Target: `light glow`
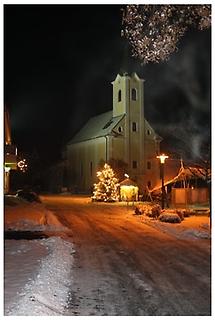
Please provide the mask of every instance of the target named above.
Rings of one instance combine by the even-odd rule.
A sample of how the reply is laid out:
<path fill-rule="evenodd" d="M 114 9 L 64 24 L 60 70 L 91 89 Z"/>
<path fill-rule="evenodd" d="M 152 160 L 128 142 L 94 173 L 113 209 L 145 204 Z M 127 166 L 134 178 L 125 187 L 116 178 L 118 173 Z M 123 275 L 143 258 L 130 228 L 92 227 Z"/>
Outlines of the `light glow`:
<path fill-rule="evenodd" d="M 163 154 L 156 157 L 159 159 L 160 159 L 160 163 L 163 164 L 164 164 L 166 159 L 169 158 L 167 155 Z"/>
<path fill-rule="evenodd" d="M 107 164 L 105 164 L 103 170 L 97 172 L 97 177 L 99 181 L 99 182 L 94 184 L 94 189 L 92 199 L 96 201 L 102 201 L 106 202 L 111 201 L 118 201 L 119 197 L 118 186 L 119 188 L 118 180 L 115 176 L 115 175 L 111 167 Z"/>
<path fill-rule="evenodd" d="M 25 172 L 27 169 L 26 159 L 24 159 L 20 161 L 17 163 L 17 165 L 22 172 Z"/>

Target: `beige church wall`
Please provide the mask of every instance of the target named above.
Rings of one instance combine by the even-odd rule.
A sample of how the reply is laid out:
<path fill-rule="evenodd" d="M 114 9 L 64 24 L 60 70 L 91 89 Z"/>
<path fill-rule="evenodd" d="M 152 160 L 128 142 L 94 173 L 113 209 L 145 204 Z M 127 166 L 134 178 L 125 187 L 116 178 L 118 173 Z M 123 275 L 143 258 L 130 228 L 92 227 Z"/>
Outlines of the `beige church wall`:
<path fill-rule="evenodd" d="M 120 138 L 113 138 L 111 141 L 111 147 L 110 158 L 112 158 L 116 160 L 123 160 L 124 158 L 124 147 L 125 141 L 124 137 Z"/>
<path fill-rule="evenodd" d="M 70 145 L 68 149 L 69 171 L 70 185 L 75 187 L 76 185 L 81 190 L 88 192 L 92 189 L 93 185 L 97 179 L 96 174 L 99 164 L 101 160 L 105 161 L 106 153 L 106 146 L 105 139 L 102 137 L 93 140 L 89 140 L 82 142 Z"/>

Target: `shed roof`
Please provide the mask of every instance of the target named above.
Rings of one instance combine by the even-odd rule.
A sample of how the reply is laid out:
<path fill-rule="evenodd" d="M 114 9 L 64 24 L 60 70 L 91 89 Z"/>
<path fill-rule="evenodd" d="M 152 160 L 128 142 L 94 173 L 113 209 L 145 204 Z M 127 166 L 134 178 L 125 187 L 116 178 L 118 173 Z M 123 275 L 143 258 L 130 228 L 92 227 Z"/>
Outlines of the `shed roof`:
<path fill-rule="evenodd" d="M 120 181 L 120 186 L 137 186 L 137 184 L 133 181 L 130 179 L 128 178 L 126 179 L 121 182 Z"/>
<path fill-rule="evenodd" d="M 206 173 L 204 169 L 199 167 L 187 167 L 181 166 L 181 167 L 179 170 L 178 175 L 169 180 L 164 182 L 164 184 L 165 186 L 179 181 L 188 180 L 192 179 L 197 178 L 204 180 L 206 179 Z M 160 184 L 156 186 L 149 192 L 152 192 L 156 190 L 161 189 L 162 185 Z M 210 170 L 208 175 L 210 178 L 211 174 L 211 173 Z"/>
<path fill-rule="evenodd" d="M 69 143 L 70 144 L 81 142 L 83 141 L 105 136 L 109 134 L 110 134 L 113 129 L 117 124 L 124 116 L 124 114 L 119 116 L 115 117 L 112 116 L 113 113 L 111 109 L 111 111 L 106 112 L 94 117 L 90 118 L 88 121 L 82 128 L 73 138 Z"/>

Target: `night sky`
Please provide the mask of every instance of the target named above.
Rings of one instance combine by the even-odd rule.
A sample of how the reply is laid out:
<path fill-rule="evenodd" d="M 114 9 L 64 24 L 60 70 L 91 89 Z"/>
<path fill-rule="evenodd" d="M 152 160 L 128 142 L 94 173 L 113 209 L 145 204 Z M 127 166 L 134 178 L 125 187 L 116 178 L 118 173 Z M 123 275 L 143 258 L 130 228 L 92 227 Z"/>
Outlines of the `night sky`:
<path fill-rule="evenodd" d="M 57 161 L 61 156 L 61 152 L 67 141 L 71 139 L 90 117 L 112 109 L 112 82 L 120 71 L 136 72 L 141 77 L 145 79 L 145 117 L 154 127 L 158 134 L 166 139 L 166 148 L 172 144 L 172 148 L 185 153 L 190 157 L 194 158 L 200 154 L 201 147 L 210 139 L 210 98 L 211 58 L 211 35 L 210 30 L 202 31 L 190 30 L 178 45 L 178 51 L 171 55 L 169 61 L 156 64 L 141 65 L 139 61 L 131 57 L 131 51 L 125 39 L 121 38 L 121 22 L 122 18 L 121 5 L 101 5 L 4 5 L 4 80 L 5 102 L 10 114 L 12 129 L 12 140 L 17 146 L 20 152 L 30 153 L 36 150 L 43 161 L 47 164 Z"/>

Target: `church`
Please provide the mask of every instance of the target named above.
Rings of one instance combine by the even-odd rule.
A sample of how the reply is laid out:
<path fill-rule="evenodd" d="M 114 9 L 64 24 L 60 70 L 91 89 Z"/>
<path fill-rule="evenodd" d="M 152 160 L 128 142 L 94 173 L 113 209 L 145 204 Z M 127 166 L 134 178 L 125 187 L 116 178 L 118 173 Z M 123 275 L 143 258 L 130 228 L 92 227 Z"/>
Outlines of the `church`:
<path fill-rule="evenodd" d="M 113 90 L 113 103 L 112 110 L 91 118 L 86 123 L 67 145 L 66 151 L 69 180 L 70 187 L 75 187 L 79 191 L 91 193 L 94 184 L 97 180 L 96 174 L 102 162 L 109 163 L 110 160 L 120 161 L 126 164 L 126 174 L 137 183 L 142 194 L 147 188 L 152 189 L 160 180 L 160 171 L 158 159 L 156 157 L 160 152 L 160 146 L 161 138 L 150 125 L 144 116 L 144 80 L 138 77 L 136 73 L 129 74 L 124 73 L 117 75 L 115 80 L 112 82 Z"/>

